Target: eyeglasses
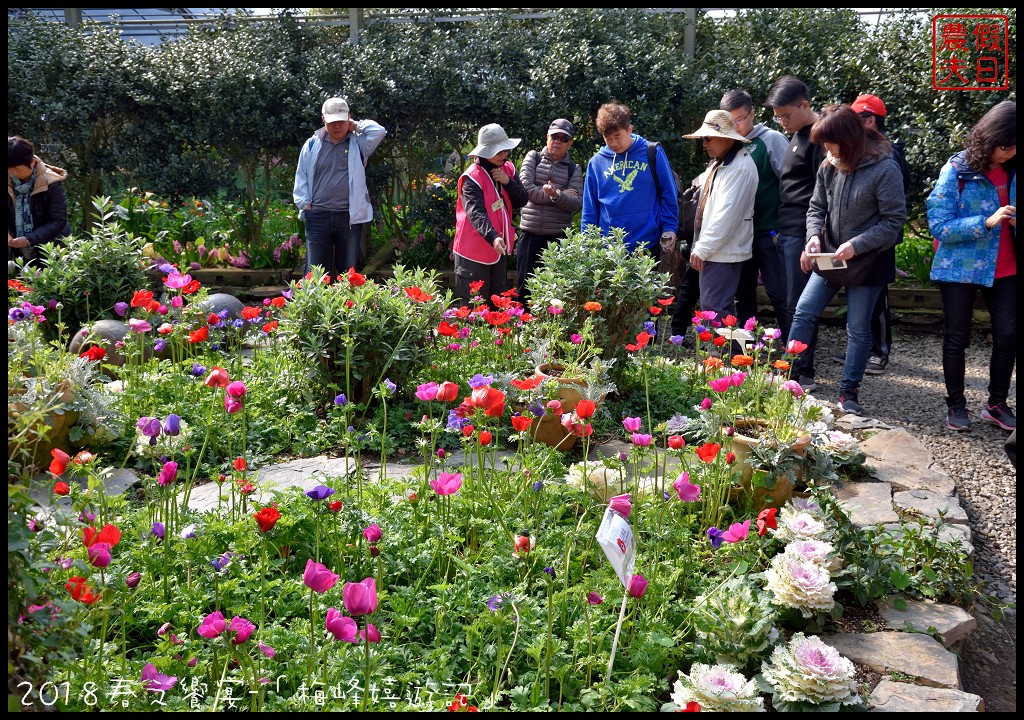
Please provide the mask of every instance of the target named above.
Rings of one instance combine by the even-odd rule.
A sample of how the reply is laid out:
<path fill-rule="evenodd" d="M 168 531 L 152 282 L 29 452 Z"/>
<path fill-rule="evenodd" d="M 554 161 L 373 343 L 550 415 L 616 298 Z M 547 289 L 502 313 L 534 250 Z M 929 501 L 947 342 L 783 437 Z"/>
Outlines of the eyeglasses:
<path fill-rule="evenodd" d="M 794 113 L 788 113 L 783 115 L 774 115 L 773 117 L 775 121 L 781 124 L 785 124 L 789 122 L 793 114 Z"/>
<path fill-rule="evenodd" d="M 557 134 L 550 136 L 552 140 L 558 142 L 562 143 L 566 143 L 570 142 L 571 138 L 566 135 Z"/>
<path fill-rule="evenodd" d="M 752 107 L 746 114 L 740 117 L 734 117 L 734 122 L 737 123 L 743 122 L 752 116 L 754 111 Z"/>

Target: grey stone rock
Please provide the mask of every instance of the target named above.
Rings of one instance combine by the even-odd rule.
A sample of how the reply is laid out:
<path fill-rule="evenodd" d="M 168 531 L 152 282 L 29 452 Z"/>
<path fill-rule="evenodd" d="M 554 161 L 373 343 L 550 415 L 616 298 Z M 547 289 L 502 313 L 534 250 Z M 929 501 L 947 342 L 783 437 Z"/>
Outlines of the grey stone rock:
<path fill-rule="evenodd" d="M 889 598 L 885 601 L 877 603 L 879 611 L 889 628 L 903 630 L 909 625 L 914 631 L 927 633 L 929 628 L 933 628 L 939 633 L 943 645 L 948 648 L 965 639 L 977 628 L 978 623 L 973 616 L 960 607 L 929 601 L 905 600 L 906 610 L 900 610 L 894 607 L 894 598 Z"/>
<path fill-rule="evenodd" d="M 929 687 L 896 682 L 889 680 L 882 680 L 869 697 L 868 704 L 872 712 L 983 712 L 986 704 L 980 696 L 952 689 Z"/>
<path fill-rule="evenodd" d="M 892 489 L 888 483 L 858 482 L 860 483 L 847 483 L 843 488 L 832 488 L 833 494 L 843 502 L 854 525 L 858 527 L 867 527 L 879 524 L 892 523 L 898 523 L 899 519 L 892 507 Z"/>
<path fill-rule="evenodd" d="M 968 524 L 968 517 L 966 511 L 962 508 L 957 498 L 926 490 L 917 489 L 896 493 L 893 497 L 893 503 L 899 508 L 909 510 L 916 510 L 926 517 L 938 518 L 941 512 L 945 512 L 945 521 L 951 523 Z"/>
<path fill-rule="evenodd" d="M 73 337 L 69 345 L 69 353 L 77 355 L 94 346 L 102 347 L 106 352 L 104 359 L 105 364 L 119 367 L 124 365 L 126 360 L 122 353 L 116 348 L 116 343 L 124 340 L 129 331 L 128 323 L 111 319 L 103 319 L 86 326 L 79 330 Z M 151 346 L 145 348 L 147 358 L 151 354 L 152 350 Z"/>
<path fill-rule="evenodd" d="M 957 657 L 936 640 L 924 634 L 896 632 L 879 632 L 875 633 L 828 634 L 820 636 L 823 641 L 832 646 L 849 659 L 868 666 L 880 673 L 895 671 L 917 678 L 920 683 L 935 687 L 962 689 L 959 676 Z"/>
<path fill-rule="evenodd" d="M 955 484 L 950 476 L 936 467 L 932 453 L 921 441 L 903 429 L 894 429 L 881 432 L 860 443 L 860 448 L 867 457 L 867 465 L 873 468 L 873 476 L 881 481 L 891 483 L 896 490 L 927 489 L 941 494 L 950 495 L 954 492 Z"/>
<path fill-rule="evenodd" d="M 241 318 L 241 313 L 244 305 L 239 299 L 232 295 L 225 293 L 213 293 L 204 301 L 200 307 L 206 312 L 219 313 L 224 310 L 228 310 L 228 319 L 236 319 Z"/>

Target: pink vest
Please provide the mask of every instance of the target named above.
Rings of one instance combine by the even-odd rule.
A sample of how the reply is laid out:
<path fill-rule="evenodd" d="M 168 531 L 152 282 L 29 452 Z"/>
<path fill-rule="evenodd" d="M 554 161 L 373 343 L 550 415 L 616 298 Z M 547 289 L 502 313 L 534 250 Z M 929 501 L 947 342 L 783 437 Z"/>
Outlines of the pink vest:
<path fill-rule="evenodd" d="M 495 264 L 501 258 L 490 242 L 477 231 L 467 216 L 462 200 L 462 187 L 467 177 L 482 188 L 484 202 L 489 220 L 501 237 L 505 239 L 508 254 L 513 254 L 515 235 L 512 219 L 511 201 L 503 186 L 499 195 L 490 174 L 475 161 L 459 178 L 456 211 L 456 228 L 453 248 L 454 253 L 469 260 L 488 265 Z M 511 177 L 515 176 L 515 166 L 507 160 L 502 167 L 505 173 Z"/>

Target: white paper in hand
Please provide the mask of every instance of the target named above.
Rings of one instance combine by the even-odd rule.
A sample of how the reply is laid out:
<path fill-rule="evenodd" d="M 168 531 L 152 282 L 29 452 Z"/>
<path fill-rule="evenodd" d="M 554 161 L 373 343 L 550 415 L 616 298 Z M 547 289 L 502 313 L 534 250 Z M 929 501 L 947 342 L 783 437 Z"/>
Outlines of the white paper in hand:
<path fill-rule="evenodd" d="M 635 564 L 635 539 L 633 531 L 625 517 L 608 507 L 596 535 L 597 540 L 624 587 L 628 588 Z"/>

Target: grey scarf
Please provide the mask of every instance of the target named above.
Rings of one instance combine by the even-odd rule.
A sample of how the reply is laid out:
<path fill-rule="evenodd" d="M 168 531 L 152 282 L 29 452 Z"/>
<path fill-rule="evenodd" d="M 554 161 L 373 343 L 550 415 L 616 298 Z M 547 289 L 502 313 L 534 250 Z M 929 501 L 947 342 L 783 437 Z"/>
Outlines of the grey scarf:
<path fill-rule="evenodd" d="M 22 181 L 12 175 L 9 176 L 15 199 L 14 206 L 16 237 L 25 237 L 34 230 L 34 224 L 30 209 L 30 197 L 36 181 L 37 165 L 32 170 L 31 175 L 26 180 Z"/>

